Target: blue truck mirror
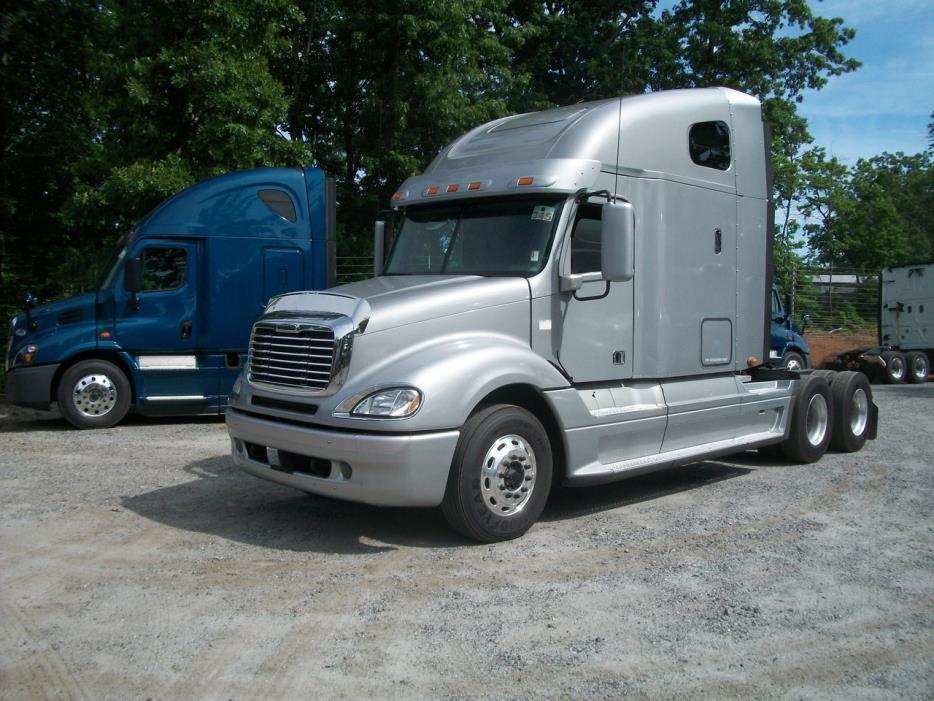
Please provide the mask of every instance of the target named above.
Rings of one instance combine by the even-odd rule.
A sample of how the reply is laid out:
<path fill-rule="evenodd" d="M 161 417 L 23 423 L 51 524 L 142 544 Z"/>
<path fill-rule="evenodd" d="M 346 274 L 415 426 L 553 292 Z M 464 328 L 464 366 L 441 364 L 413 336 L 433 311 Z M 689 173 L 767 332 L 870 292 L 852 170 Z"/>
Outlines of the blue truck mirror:
<path fill-rule="evenodd" d="M 607 202 L 602 208 L 601 227 L 601 267 L 603 280 L 612 281 L 628 281 L 634 277 L 634 208 L 629 202 Z"/>

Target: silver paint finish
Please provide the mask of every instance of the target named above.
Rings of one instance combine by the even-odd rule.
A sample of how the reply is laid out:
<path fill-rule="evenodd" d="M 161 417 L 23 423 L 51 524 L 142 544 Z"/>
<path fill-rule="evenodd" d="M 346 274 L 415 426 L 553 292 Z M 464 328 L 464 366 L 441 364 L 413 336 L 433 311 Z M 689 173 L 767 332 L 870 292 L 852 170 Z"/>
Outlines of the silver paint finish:
<path fill-rule="evenodd" d="M 445 490 L 448 471 L 459 436 L 457 431 L 410 435 L 390 434 L 342 433 L 269 421 L 235 411 L 227 411 L 227 425 L 232 441 L 232 450 L 235 463 L 255 476 L 315 494 L 378 505 L 431 507 L 440 504 Z M 328 479 L 298 472 L 291 473 L 274 470 L 266 464 L 250 459 L 245 451 L 237 450 L 237 440 L 330 461 L 338 466 Z"/>

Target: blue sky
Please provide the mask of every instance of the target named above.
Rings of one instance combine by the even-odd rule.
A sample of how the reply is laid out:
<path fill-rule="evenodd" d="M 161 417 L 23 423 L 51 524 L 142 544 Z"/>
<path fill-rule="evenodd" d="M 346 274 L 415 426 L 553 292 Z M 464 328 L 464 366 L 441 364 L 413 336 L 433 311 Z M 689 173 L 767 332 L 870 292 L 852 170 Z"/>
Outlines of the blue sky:
<path fill-rule="evenodd" d="M 863 66 L 853 73 L 832 78 L 821 91 L 807 91 L 798 113 L 808 119 L 809 128 L 815 142 L 847 164 L 885 151 L 915 153 L 922 151 L 928 146 L 927 128 L 934 105 L 934 0 L 811 0 L 812 11 L 817 15 L 828 17 L 843 17 L 846 26 L 856 29 L 856 38 L 844 48 L 845 54 L 861 61 Z"/>

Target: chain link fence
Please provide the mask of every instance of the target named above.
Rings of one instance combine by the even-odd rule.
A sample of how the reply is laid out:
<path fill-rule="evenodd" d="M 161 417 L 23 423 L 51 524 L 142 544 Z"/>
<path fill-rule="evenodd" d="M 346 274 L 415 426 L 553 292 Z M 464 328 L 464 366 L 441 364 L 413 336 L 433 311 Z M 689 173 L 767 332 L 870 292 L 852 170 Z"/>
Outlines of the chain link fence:
<path fill-rule="evenodd" d="M 806 314 L 810 316 L 809 327 L 816 330 L 831 331 L 843 330 L 864 331 L 875 329 L 878 323 L 879 303 L 879 273 L 867 273 L 855 269 L 839 268 L 832 269 L 802 266 L 791 270 L 784 278 L 783 292 L 786 296 L 787 311 L 796 319 L 802 319 Z"/>

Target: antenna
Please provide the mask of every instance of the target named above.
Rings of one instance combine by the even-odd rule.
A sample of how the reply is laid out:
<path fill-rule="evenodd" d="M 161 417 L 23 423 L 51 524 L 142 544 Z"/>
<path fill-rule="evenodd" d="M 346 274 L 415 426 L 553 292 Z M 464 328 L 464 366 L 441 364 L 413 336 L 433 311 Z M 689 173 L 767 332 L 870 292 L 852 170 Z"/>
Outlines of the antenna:
<path fill-rule="evenodd" d="M 624 63 L 624 52 L 620 44 L 620 87 L 618 109 L 617 142 L 616 159 L 614 173 L 614 187 L 613 200 L 615 203 L 617 196 L 619 172 L 621 132 L 621 121 L 622 103 L 624 87 L 623 85 Z"/>

